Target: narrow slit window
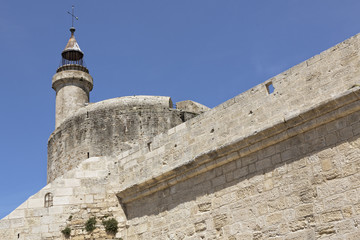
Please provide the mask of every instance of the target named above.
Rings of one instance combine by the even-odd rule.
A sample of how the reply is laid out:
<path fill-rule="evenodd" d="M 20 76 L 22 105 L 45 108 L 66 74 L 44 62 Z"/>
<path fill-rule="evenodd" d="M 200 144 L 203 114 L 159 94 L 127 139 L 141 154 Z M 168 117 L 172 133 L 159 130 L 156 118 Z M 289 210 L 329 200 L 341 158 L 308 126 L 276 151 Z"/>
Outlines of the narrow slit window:
<path fill-rule="evenodd" d="M 53 206 L 53 197 L 52 193 L 48 193 L 45 195 L 44 202 L 44 207 L 48 207 L 46 208 Z"/>
<path fill-rule="evenodd" d="M 268 94 L 272 94 L 273 93 L 275 89 L 272 83 L 273 82 L 270 82 L 266 84 L 266 87 Z"/>

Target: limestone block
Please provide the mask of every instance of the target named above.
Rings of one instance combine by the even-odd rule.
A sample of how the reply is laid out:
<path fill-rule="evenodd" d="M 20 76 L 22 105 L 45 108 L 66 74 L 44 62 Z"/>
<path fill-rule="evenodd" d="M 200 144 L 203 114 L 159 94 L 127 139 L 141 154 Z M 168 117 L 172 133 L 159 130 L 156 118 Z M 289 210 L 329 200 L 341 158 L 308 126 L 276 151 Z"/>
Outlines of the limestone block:
<path fill-rule="evenodd" d="M 94 178 L 98 176 L 98 172 L 96 171 L 84 171 L 84 177 L 87 178 Z"/>
<path fill-rule="evenodd" d="M 65 205 L 70 203 L 71 196 L 55 196 L 53 201 L 54 205 L 54 206 Z"/>
<path fill-rule="evenodd" d="M 8 219 L 2 219 L 0 222 L 0 229 L 9 229 L 11 224 L 10 225 L 10 220 Z"/>
<path fill-rule="evenodd" d="M 62 206 L 53 206 L 49 208 L 48 207 L 49 214 L 54 215 L 59 214 L 63 214 L 64 212 L 64 207 Z"/>
<path fill-rule="evenodd" d="M 267 216 L 266 220 L 268 225 L 272 225 L 282 223 L 284 219 L 283 218 L 283 214 L 280 212 L 276 212 L 278 213 L 274 213 Z"/>
<path fill-rule="evenodd" d="M 55 188 L 54 195 L 57 196 L 69 196 L 73 195 L 73 188 L 57 188 L 56 190 Z"/>
<path fill-rule="evenodd" d="M 206 230 L 206 226 L 205 221 L 203 221 L 195 223 L 195 232 L 201 232 L 205 230 Z"/>
<path fill-rule="evenodd" d="M 324 222 L 330 222 L 337 221 L 343 219 L 343 216 L 341 211 L 339 210 L 335 210 L 333 211 L 325 212 L 321 214 L 321 221 Z"/>
<path fill-rule="evenodd" d="M 47 233 L 49 229 L 48 230 L 48 225 L 39 225 L 41 226 L 36 226 L 31 228 L 31 232 L 35 234 L 46 233 Z"/>
<path fill-rule="evenodd" d="M 40 208 L 44 207 L 44 198 L 30 198 L 28 201 L 28 208 Z"/>
<path fill-rule="evenodd" d="M 74 179 L 70 178 L 72 179 L 64 179 L 65 187 L 71 188 L 72 187 L 77 187 L 81 185 L 81 184 L 79 179 Z"/>
<path fill-rule="evenodd" d="M 25 210 L 23 209 L 17 209 L 15 210 L 11 213 L 8 215 L 9 220 L 10 219 L 24 218 L 25 216 Z"/>
<path fill-rule="evenodd" d="M 85 195 L 85 202 L 88 203 L 93 203 L 94 201 L 94 196 L 92 195 Z"/>
<path fill-rule="evenodd" d="M 200 114 L 209 110 L 211 109 L 201 104 L 190 100 L 186 100 L 186 101 L 177 102 L 176 104 L 176 108 L 180 110 L 187 111 L 187 112 L 191 112 L 195 113 Z"/>
<path fill-rule="evenodd" d="M 347 237 L 344 239 L 349 240 L 357 240 L 359 238 L 360 232 L 360 231 L 355 231 L 355 232 L 344 235 Z"/>

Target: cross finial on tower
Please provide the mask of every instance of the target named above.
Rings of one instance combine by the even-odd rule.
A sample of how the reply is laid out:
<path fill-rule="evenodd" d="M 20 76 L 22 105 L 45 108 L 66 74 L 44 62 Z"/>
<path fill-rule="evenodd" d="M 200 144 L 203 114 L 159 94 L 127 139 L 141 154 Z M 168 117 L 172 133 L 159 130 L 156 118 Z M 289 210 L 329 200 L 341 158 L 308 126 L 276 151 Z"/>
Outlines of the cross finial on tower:
<path fill-rule="evenodd" d="M 74 15 L 74 5 L 72 5 L 72 11 L 70 14 L 69 10 L 67 13 L 71 15 L 72 17 L 72 28 L 74 28 L 74 17 L 77 21 L 79 18 Z"/>

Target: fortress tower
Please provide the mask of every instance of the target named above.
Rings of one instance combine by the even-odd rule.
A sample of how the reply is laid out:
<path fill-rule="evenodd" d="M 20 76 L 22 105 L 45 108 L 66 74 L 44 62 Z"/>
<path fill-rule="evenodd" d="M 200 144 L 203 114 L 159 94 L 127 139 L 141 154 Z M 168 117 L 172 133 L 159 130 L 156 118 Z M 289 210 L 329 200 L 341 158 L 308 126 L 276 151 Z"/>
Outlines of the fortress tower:
<path fill-rule="evenodd" d="M 108 156 L 115 156 L 122 152 L 133 148 L 143 142 L 147 144 L 149 151 L 153 148 L 151 138 L 172 128 L 208 110 L 206 106 L 188 100 L 177 103 L 174 110 L 171 97 L 161 96 L 128 96 L 111 99 L 95 103 L 89 103 L 89 93 L 93 87 L 93 80 L 84 64 L 83 58 L 84 54 L 81 50 L 74 36 L 75 28 L 70 27 L 71 36 L 65 48 L 62 52 L 62 60 L 57 72 L 52 79 L 52 87 L 56 92 L 56 111 L 55 130 L 48 139 L 48 183 L 75 167 L 82 161 L 91 157 Z"/>
<path fill-rule="evenodd" d="M 89 93 L 93 87 L 93 80 L 84 64 L 83 57 L 84 55 L 79 46 L 74 36 L 75 28 L 70 27 L 71 36 L 65 48 L 62 53 L 62 60 L 60 65 L 52 79 L 52 87 L 56 92 L 56 109 L 55 128 L 57 128 L 63 121 L 77 110 L 89 102 Z"/>

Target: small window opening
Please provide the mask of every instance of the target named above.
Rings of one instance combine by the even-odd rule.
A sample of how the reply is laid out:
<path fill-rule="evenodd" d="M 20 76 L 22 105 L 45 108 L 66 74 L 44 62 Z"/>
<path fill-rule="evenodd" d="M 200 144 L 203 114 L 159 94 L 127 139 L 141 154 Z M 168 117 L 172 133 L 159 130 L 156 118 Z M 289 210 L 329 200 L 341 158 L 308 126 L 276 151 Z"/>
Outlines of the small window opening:
<path fill-rule="evenodd" d="M 18 233 L 17 237 L 18 235 L 18 240 L 20 237 L 20 233 Z"/>
<path fill-rule="evenodd" d="M 275 88 L 274 87 L 272 83 L 273 82 L 270 82 L 266 84 L 266 86 L 268 94 L 272 94 L 273 93 Z"/>
<path fill-rule="evenodd" d="M 48 193 L 45 195 L 44 202 L 44 207 L 49 207 L 53 206 L 53 197 L 52 193 Z"/>
<path fill-rule="evenodd" d="M 87 158 L 90 158 L 90 155 L 88 151 L 87 154 Z"/>
<path fill-rule="evenodd" d="M 150 152 L 151 150 L 151 143 L 153 142 L 149 142 L 147 143 L 148 149 Z"/>

